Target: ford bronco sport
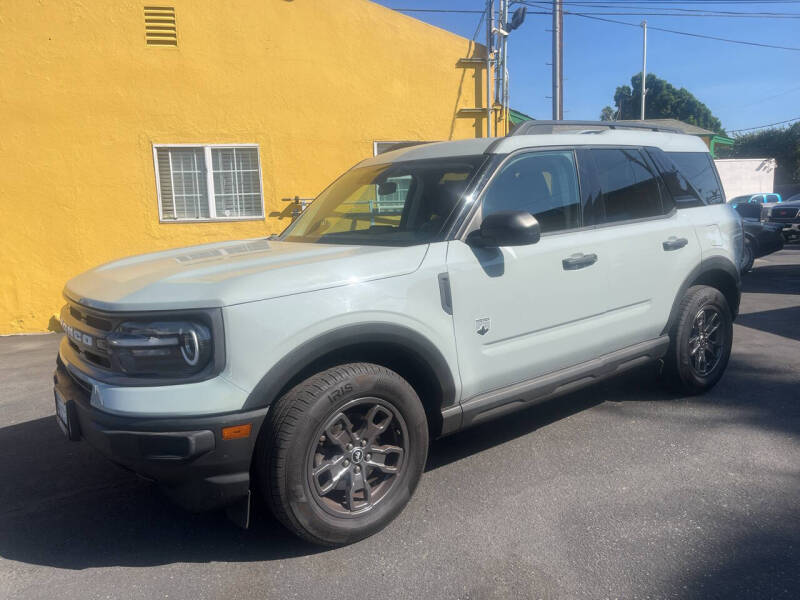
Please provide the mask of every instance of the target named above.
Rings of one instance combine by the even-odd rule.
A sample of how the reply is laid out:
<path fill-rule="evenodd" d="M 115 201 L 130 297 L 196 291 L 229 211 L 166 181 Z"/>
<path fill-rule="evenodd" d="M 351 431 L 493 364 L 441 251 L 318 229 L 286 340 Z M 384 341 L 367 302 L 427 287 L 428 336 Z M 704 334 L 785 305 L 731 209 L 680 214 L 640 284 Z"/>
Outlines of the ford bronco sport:
<path fill-rule="evenodd" d="M 117 463 L 159 483 L 171 497 L 193 510 L 225 507 L 245 525 L 252 493 L 260 493 L 279 520 L 302 538 L 324 545 L 346 544 L 375 533 L 398 515 L 413 493 L 425 466 L 429 440 L 565 393 L 645 363 L 661 361 L 661 375 L 683 394 L 700 394 L 716 384 L 728 364 L 739 294 L 742 224 L 724 198 L 712 159 L 698 137 L 645 129 L 572 126 L 561 132 L 540 134 L 535 121 L 509 137 L 425 144 L 367 158 L 330 185 L 282 234 L 265 239 L 216 243 L 122 259 L 91 270 L 68 281 L 61 318 L 64 330 L 55 373 L 56 419 L 70 440 L 84 440 Z"/>

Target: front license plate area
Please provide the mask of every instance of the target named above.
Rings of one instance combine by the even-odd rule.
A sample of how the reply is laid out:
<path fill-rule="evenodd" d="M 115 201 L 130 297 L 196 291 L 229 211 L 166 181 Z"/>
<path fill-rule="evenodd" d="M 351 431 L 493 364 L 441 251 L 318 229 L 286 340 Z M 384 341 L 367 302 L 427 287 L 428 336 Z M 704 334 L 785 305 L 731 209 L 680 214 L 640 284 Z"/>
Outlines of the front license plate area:
<path fill-rule="evenodd" d="M 75 441 L 80 438 L 77 432 L 77 423 L 74 417 L 71 413 L 73 413 L 70 406 L 71 402 L 63 397 L 59 390 L 54 389 L 56 419 L 59 426 L 67 439 Z"/>

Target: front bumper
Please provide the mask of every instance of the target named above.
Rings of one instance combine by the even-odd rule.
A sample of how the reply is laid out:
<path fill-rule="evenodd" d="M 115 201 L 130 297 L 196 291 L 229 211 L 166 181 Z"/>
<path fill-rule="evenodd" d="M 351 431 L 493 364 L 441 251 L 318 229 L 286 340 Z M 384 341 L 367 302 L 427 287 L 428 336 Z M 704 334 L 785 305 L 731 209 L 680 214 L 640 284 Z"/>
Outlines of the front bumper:
<path fill-rule="evenodd" d="M 143 417 L 112 414 L 99 409 L 91 404 L 92 391 L 87 382 L 73 374 L 59 357 L 54 377 L 55 389 L 66 406 L 69 422 L 68 437 L 73 440 L 82 439 L 114 462 L 146 478 L 157 482 L 172 499 L 189 510 L 200 511 L 223 507 L 247 496 L 250 488 L 250 467 L 256 439 L 268 409 L 212 415 L 169 417 Z M 222 439 L 222 428 L 251 424 L 250 436 L 237 439 Z M 163 389 L 168 394 L 169 386 Z"/>
<path fill-rule="evenodd" d="M 800 220 L 794 220 L 790 221 L 773 218 L 767 218 L 766 222 L 773 225 L 781 226 L 783 235 L 787 238 L 800 237 Z"/>

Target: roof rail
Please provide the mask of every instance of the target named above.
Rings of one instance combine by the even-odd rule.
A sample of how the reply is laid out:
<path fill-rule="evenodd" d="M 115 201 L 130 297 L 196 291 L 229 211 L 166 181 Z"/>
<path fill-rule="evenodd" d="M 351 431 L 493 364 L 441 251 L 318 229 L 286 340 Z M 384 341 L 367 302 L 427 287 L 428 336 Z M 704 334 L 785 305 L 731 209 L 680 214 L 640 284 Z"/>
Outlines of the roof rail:
<path fill-rule="evenodd" d="M 659 132 L 678 133 L 684 133 L 673 127 L 668 127 L 646 123 L 638 123 L 615 121 L 548 120 L 530 120 L 521 123 L 511 131 L 509 135 L 532 135 L 562 133 L 578 131 L 599 131 L 611 129 L 635 129 Z"/>

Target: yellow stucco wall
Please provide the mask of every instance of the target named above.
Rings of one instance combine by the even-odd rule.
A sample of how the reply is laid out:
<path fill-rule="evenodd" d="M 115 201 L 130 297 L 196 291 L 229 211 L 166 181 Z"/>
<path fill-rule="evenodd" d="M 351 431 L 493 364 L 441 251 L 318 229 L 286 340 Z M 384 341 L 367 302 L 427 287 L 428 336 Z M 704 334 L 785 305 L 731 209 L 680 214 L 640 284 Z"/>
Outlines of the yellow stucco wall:
<path fill-rule="evenodd" d="M 373 140 L 452 139 L 482 135 L 483 120 L 455 118 L 458 108 L 481 106 L 484 85 L 482 69 L 456 67 L 457 59 L 483 51 L 467 40 L 363 0 L 172 0 L 165 2 L 118 0 L 0 0 L 0 279 L 0 333 L 47 331 L 62 302 L 63 282 L 90 267 L 125 255 L 225 239 L 254 237 L 280 231 L 287 222 L 268 217 L 262 221 L 214 223 L 159 223 L 152 143 L 259 143 L 266 214 L 286 208 L 283 197 L 316 195 L 339 172 L 372 153 Z M 144 5 L 175 6 L 179 39 L 179 48 L 147 47 L 144 38 Z"/>

